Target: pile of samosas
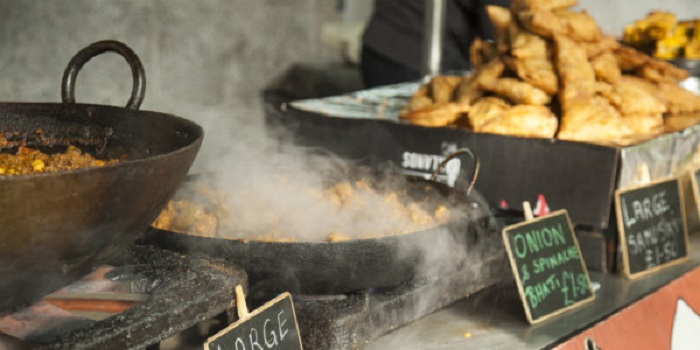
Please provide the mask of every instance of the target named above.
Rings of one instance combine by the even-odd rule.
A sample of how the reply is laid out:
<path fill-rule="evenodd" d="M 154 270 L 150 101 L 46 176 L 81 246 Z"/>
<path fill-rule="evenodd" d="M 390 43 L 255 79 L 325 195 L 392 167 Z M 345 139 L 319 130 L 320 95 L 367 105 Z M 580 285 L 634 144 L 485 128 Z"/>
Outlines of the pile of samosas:
<path fill-rule="evenodd" d="M 477 39 L 469 49 L 475 70 L 467 76 L 435 76 L 415 93 L 401 112 L 401 118 L 411 123 L 424 126 L 451 126 L 467 128 L 477 132 L 492 133 L 523 137 L 552 138 L 608 145 L 628 145 L 694 124 L 700 120 L 693 112 L 700 111 L 700 97 L 678 85 L 688 77 L 687 71 L 619 43 L 611 36 L 604 35 L 593 18 L 585 12 L 574 12 L 569 8 L 576 5 L 576 0 L 514 0 L 509 8 L 488 5 L 487 11 L 495 29 L 495 41 L 489 42 Z"/>

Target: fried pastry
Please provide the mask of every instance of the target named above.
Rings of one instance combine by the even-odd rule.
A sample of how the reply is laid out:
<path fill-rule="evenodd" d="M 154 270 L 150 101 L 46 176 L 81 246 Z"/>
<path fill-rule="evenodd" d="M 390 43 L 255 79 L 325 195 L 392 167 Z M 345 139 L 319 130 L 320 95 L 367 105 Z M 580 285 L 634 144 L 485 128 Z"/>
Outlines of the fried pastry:
<path fill-rule="evenodd" d="M 664 129 L 664 119 L 661 113 L 653 114 L 645 114 L 637 114 L 625 115 L 622 117 L 625 122 L 635 133 L 635 138 L 640 139 L 647 139 L 659 135 Z"/>
<path fill-rule="evenodd" d="M 476 73 L 475 82 L 481 86 L 486 84 L 490 84 L 497 80 L 501 75 L 505 69 L 505 65 L 500 59 L 496 58 L 491 61 L 480 68 Z"/>
<path fill-rule="evenodd" d="M 597 79 L 610 83 L 617 81 L 623 75 L 618 65 L 615 57 L 613 53 L 608 50 L 592 59 L 591 63 Z"/>
<path fill-rule="evenodd" d="M 431 79 L 429 85 L 430 93 L 432 96 L 434 103 L 438 104 L 450 102 L 454 93 L 454 91 L 457 85 L 463 78 L 456 76 L 436 76 Z"/>
<path fill-rule="evenodd" d="M 544 106 L 522 105 L 517 105 L 503 111 L 497 116 L 486 121 L 477 131 L 486 133 L 490 133 L 523 137 L 546 138 L 553 138 L 556 132 L 558 122 L 556 117 L 549 108 Z"/>
<path fill-rule="evenodd" d="M 511 12 L 507 8 L 493 5 L 487 5 L 486 8 L 487 14 L 494 28 L 494 33 L 496 48 L 499 53 L 506 53 L 510 49 L 509 38 L 509 27 L 512 20 Z"/>
<path fill-rule="evenodd" d="M 557 138 L 564 140 L 586 142 L 605 145 L 628 145 L 634 141 L 634 132 L 630 127 L 622 118 L 618 111 L 604 99 L 594 97 L 594 98 L 574 100 L 567 107 L 563 112 L 558 133 Z"/>
<path fill-rule="evenodd" d="M 543 11 L 523 11 L 518 13 L 517 17 L 522 26 L 529 31 L 546 38 L 552 38 L 555 33 L 564 33 L 565 28 L 559 18 L 552 12 L 548 10 Z"/>
<path fill-rule="evenodd" d="M 607 89 L 603 89 L 599 90 L 604 97 L 619 111 L 624 121 L 636 134 L 636 138 L 641 139 L 653 137 L 663 131 L 663 114 L 667 109 L 664 101 L 661 100 L 651 93 L 646 91 L 644 85 L 634 80 L 626 79 L 619 79 Z"/>
<path fill-rule="evenodd" d="M 551 61 L 545 58 L 534 58 L 520 59 L 513 60 L 513 67 L 518 77 L 538 88 L 550 95 L 555 94 L 558 90 L 559 81 L 554 66 Z"/>
<path fill-rule="evenodd" d="M 633 82 L 636 87 L 643 89 L 649 94 L 657 98 L 658 100 L 667 105 L 667 111 L 671 111 L 669 110 L 667 101 L 663 93 L 659 88 L 658 84 L 636 76 L 630 75 L 623 75 L 619 80 Z M 688 90 L 682 89 L 686 92 Z"/>
<path fill-rule="evenodd" d="M 612 105 L 623 115 L 636 115 L 645 114 L 661 116 L 667 109 L 664 102 L 648 92 L 634 80 L 622 79 L 611 85 L 612 88 L 608 91 L 602 91 L 602 95 L 609 100 Z"/>
<path fill-rule="evenodd" d="M 480 131 L 483 125 L 490 121 L 490 120 L 500 116 L 505 111 L 511 107 L 509 103 L 502 98 L 494 97 L 485 97 L 478 100 L 470 109 L 467 115 L 470 128 L 476 131 Z"/>
<path fill-rule="evenodd" d="M 498 53 L 494 44 L 490 42 L 485 41 L 478 37 L 475 38 L 470 47 L 470 61 L 474 69 L 478 69 L 485 63 L 490 61 L 497 56 Z"/>
<path fill-rule="evenodd" d="M 433 104 L 427 107 L 408 113 L 401 114 L 402 119 L 409 121 L 413 124 L 428 127 L 436 127 L 449 125 L 460 117 L 462 113 L 466 112 L 464 106 L 456 103 L 444 103 L 440 104 Z"/>
<path fill-rule="evenodd" d="M 455 90 L 454 96 L 457 103 L 461 104 L 470 105 L 475 101 L 483 96 L 483 91 L 478 85 L 476 81 L 476 74 L 472 74 L 463 78 L 457 86 Z"/>
<path fill-rule="evenodd" d="M 547 41 L 541 37 L 537 35 L 522 31 L 515 30 L 511 33 L 514 34 L 511 38 L 511 55 L 517 58 L 528 58 L 537 57 L 546 59 L 548 55 Z"/>
<path fill-rule="evenodd" d="M 673 114 L 700 111 L 700 97 L 676 84 L 670 83 L 659 83 L 657 86 L 657 90 L 665 101 L 668 111 Z"/>
<path fill-rule="evenodd" d="M 521 31 L 517 31 L 513 39 L 511 52 L 513 57 L 508 63 L 510 68 L 515 71 L 516 75 L 523 80 L 544 91 L 550 95 L 555 94 L 558 88 L 558 81 L 556 73 L 550 59 L 550 50 L 546 40 L 536 35 Z"/>
<path fill-rule="evenodd" d="M 564 109 L 570 101 L 591 99 L 596 94 L 596 86 L 595 73 L 592 66 L 588 60 L 585 50 L 572 40 L 564 36 L 555 36 L 556 52 L 556 66 L 559 73 L 560 81 L 559 101 Z"/>
<path fill-rule="evenodd" d="M 500 78 L 494 81 L 479 85 L 485 90 L 490 91 L 498 95 L 506 98 L 515 103 L 533 105 L 544 105 L 550 102 L 550 96 L 542 90 L 528 83 L 512 78 Z"/>
<path fill-rule="evenodd" d="M 685 70 L 677 67 L 668 62 L 657 60 L 659 59 L 649 59 L 635 74 L 649 80 L 656 82 L 678 83 L 688 77 L 688 72 Z"/>
<path fill-rule="evenodd" d="M 428 94 L 428 87 L 425 85 L 423 85 L 415 92 L 409 100 L 405 108 L 406 111 L 412 111 L 420 109 L 428 106 L 433 104 L 433 100 Z"/>
<path fill-rule="evenodd" d="M 682 130 L 686 128 L 700 123 L 700 112 L 690 112 L 688 113 L 684 113 L 672 114 L 664 118 L 664 132 L 673 132 Z"/>
<path fill-rule="evenodd" d="M 423 86 L 416 91 L 400 114 L 401 119 L 407 120 L 416 125 L 429 126 L 444 126 L 453 122 L 469 109 L 469 104 L 451 102 L 455 93 L 456 87 L 463 79 L 458 76 L 437 76 L 432 78 L 428 84 Z"/>
<path fill-rule="evenodd" d="M 559 9 L 563 9 L 571 7 L 578 5 L 577 0 L 513 0 L 511 3 L 511 10 L 515 13 L 526 11 L 545 11 Z"/>
<path fill-rule="evenodd" d="M 594 42 L 599 40 L 603 37 L 602 32 L 593 18 L 586 12 L 575 12 L 564 11 L 555 13 L 560 20 L 565 30 L 564 34 L 576 41 L 583 42 Z"/>
<path fill-rule="evenodd" d="M 649 56 L 630 47 L 623 46 L 619 46 L 613 50 L 613 51 L 620 69 L 624 72 L 632 72 L 640 68 L 648 62 L 651 58 Z"/>
<path fill-rule="evenodd" d="M 597 56 L 607 51 L 613 50 L 620 46 L 618 42 L 614 37 L 610 36 L 603 36 L 600 41 L 588 42 L 580 42 L 579 44 L 585 51 L 588 58 L 592 58 Z"/>
<path fill-rule="evenodd" d="M 578 42 L 596 42 L 602 38 L 602 32 L 593 18 L 585 12 L 577 12 L 561 11 L 557 12 L 547 11 L 526 11 L 518 13 L 518 18 L 523 27 L 532 32 L 547 38 L 552 38 L 556 35 L 564 35 Z"/>

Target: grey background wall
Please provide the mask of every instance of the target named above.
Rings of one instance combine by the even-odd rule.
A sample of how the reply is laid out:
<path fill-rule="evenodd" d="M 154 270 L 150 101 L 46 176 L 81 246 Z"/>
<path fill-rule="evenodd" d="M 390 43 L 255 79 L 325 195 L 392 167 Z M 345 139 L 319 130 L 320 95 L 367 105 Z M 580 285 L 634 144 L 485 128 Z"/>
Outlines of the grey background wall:
<path fill-rule="evenodd" d="M 121 0 L 117 1 L 103 0 L 0 0 L 0 100 L 60 102 L 60 79 L 70 58 L 82 48 L 97 40 L 114 39 L 127 43 L 140 57 L 145 67 L 147 78 L 146 96 L 141 109 L 170 113 L 192 119 L 204 125 L 208 135 L 235 135 L 237 127 L 259 122 L 262 115 L 258 92 L 271 80 L 295 62 L 330 62 L 339 60 L 339 54 L 320 41 L 321 24 L 340 17 L 336 1 L 320 0 Z M 118 105 L 125 105 L 131 86 L 131 73 L 124 60 L 115 54 L 105 54 L 89 62 L 78 76 L 75 99 L 79 102 Z M 204 150 L 213 147 L 208 136 L 205 140 Z"/>
<path fill-rule="evenodd" d="M 339 0 L 50 0 L 0 0 L 0 101 L 37 101 L 58 102 L 60 98 L 60 80 L 66 64 L 75 52 L 92 42 L 105 39 L 121 40 L 133 48 L 140 56 L 145 66 L 148 80 L 146 98 L 141 108 L 171 113 L 192 119 L 204 125 L 209 135 L 235 136 L 237 128 L 243 125 L 259 123 L 262 115 L 258 93 L 266 84 L 297 62 L 313 63 L 340 62 L 342 57 L 338 46 L 326 45 L 322 39 L 322 29 L 325 23 L 344 21 L 362 21 L 372 3 L 368 0 L 346 0 L 343 13 Z M 122 105 L 126 102 L 131 84 L 129 69 L 117 55 L 105 55 L 89 63 L 79 76 L 76 95 L 79 102 Z M 608 33 L 620 34 L 623 24 L 643 16 L 651 9 L 670 9 L 684 18 L 700 17 L 699 0 L 580 0 L 581 7 L 589 11 Z M 205 141 L 205 150 L 213 146 Z"/>

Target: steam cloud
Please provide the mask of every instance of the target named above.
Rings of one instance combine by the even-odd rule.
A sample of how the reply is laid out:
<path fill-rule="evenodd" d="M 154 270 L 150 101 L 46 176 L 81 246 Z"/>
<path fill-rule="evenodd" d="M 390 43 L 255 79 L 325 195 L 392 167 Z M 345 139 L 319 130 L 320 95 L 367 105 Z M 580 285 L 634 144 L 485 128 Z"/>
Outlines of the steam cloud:
<path fill-rule="evenodd" d="M 351 238 L 364 238 L 415 231 L 416 224 L 406 215 L 398 215 L 395 204 L 387 201 L 383 194 L 375 191 L 355 191 L 351 202 L 340 210 L 321 191 L 330 185 L 347 180 L 354 168 L 351 163 L 329 155 L 319 156 L 319 150 L 303 148 L 292 144 L 284 130 L 270 128 L 260 124 L 234 125 L 227 126 L 218 120 L 215 127 L 207 128 L 205 139 L 205 152 L 201 153 L 203 172 L 213 175 L 213 181 L 209 185 L 222 193 L 226 200 L 229 216 L 223 224 L 225 232 L 219 229 L 219 234 L 226 237 L 239 238 L 294 239 L 298 241 L 325 241 L 332 232 Z M 407 182 L 401 176 L 394 176 L 382 181 L 378 188 L 400 192 Z M 410 206 L 402 199 L 401 204 Z M 414 203 L 421 206 L 426 203 Z"/>

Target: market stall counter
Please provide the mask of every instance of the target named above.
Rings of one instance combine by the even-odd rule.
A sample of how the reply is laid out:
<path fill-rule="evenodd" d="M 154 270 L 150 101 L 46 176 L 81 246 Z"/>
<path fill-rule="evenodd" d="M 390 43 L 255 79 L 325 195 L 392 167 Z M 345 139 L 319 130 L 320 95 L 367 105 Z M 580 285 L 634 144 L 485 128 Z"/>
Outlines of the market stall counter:
<path fill-rule="evenodd" d="M 528 325 L 514 283 L 505 283 L 480 292 L 373 341 L 365 349 L 508 349 L 612 349 L 628 348 L 643 349 L 684 349 L 690 346 L 682 334 L 697 334 L 700 305 L 700 299 L 696 292 L 700 286 L 700 236 L 691 234 L 691 246 L 692 256 L 688 261 L 636 280 L 629 280 L 617 275 L 591 272 L 592 283 L 598 286 L 594 302 L 536 325 Z"/>

